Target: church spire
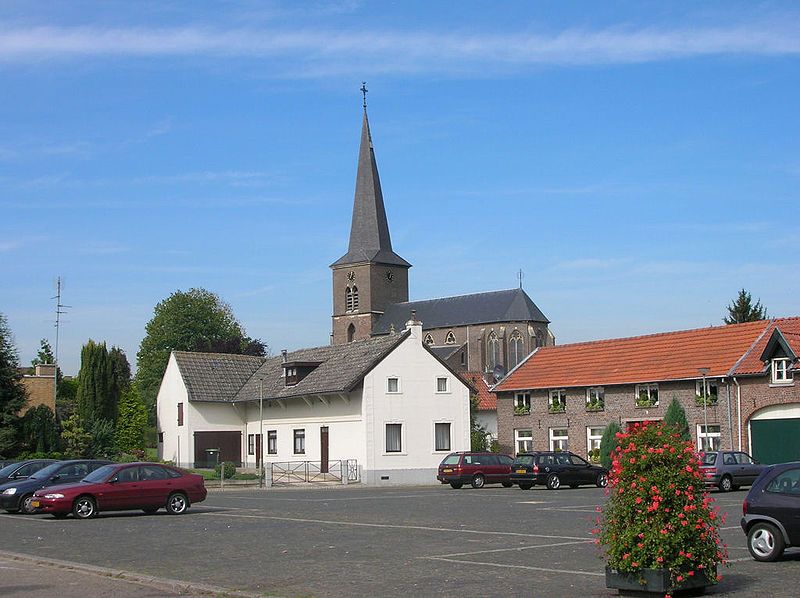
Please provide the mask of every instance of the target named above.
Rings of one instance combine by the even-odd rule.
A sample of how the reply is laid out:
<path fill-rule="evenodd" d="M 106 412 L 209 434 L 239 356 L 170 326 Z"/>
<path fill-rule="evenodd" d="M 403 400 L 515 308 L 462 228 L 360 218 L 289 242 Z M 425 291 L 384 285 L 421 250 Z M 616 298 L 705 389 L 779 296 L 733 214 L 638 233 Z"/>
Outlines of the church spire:
<path fill-rule="evenodd" d="M 393 252 L 377 166 L 373 149 L 366 108 L 366 87 L 364 83 L 361 89 L 364 99 L 363 116 L 354 201 L 348 252 L 331 266 L 369 262 L 410 267 L 409 263 Z"/>

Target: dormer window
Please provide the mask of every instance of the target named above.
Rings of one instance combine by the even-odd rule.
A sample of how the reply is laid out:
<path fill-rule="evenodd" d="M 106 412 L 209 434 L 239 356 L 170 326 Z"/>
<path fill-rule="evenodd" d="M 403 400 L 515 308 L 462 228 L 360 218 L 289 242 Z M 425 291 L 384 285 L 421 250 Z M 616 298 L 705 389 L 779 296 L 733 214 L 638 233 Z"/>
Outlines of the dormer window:
<path fill-rule="evenodd" d="M 286 386 L 293 386 L 299 383 L 317 367 L 320 365 L 320 362 L 304 362 L 294 361 L 292 362 L 287 362 L 283 364 L 285 383 Z"/>
<path fill-rule="evenodd" d="M 788 384 L 793 382 L 793 375 L 791 368 L 790 360 L 787 358 L 776 358 L 771 361 L 771 382 L 774 384 Z"/>

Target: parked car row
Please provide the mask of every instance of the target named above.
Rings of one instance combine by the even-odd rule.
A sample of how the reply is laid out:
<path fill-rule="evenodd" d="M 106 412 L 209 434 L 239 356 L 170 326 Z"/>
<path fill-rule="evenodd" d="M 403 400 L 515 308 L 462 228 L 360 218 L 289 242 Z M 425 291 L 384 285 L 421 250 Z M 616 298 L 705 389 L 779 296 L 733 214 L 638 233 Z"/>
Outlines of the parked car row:
<path fill-rule="evenodd" d="M 469 483 L 473 488 L 480 488 L 487 484 L 502 484 L 505 488 L 517 485 L 525 491 L 540 483 L 553 491 L 565 484 L 573 488 L 589 484 L 604 488 L 607 483 L 608 469 L 592 464 L 579 456 L 567 451 L 523 452 L 514 459 L 504 454 L 472 452 L 455 452 L 446 456 L 439 466 L 436 478 L 443 484 L 450 484 L 452 488 L 458 489 Z"/>
<path fill-rule="evenodd" d="M 142 510 L 149 515 L 164 507 L 169 514 L 182 514 L 191 504 L 203 501 L 207 494 L 202 476 L 158 463 L 135 463 L 115 464 L 109 461 L 85 459 L 64 461 L 44 460 L 32 460 L 11 464 L 0 470 L 0 507 L 11 513 L 22 512 L 26 514 L 48 513 L 57 518 L 64 518 L 70 514 L 79 519 L 90 519 L 102 511 Z"/>

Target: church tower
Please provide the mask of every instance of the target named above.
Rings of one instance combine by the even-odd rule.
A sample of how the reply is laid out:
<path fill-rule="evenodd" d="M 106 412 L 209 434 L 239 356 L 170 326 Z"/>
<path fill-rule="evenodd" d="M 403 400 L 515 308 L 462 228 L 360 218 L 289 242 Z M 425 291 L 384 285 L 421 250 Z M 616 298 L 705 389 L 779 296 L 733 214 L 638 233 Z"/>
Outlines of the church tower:
<path fill-rule="evenodd" d="M 348 252 L 332 264 L 333 290 L 332 344 L 341 344 L 370 337 L 376 321 L 389 305 L 408 301 L 408 271 L 411 265 L 395 253 L 392 248 L 379 177 L 370 133 L 365 100 L 350 234 Z M 366 88 L 362 86 L 362 92 L 366 95 Z"/>

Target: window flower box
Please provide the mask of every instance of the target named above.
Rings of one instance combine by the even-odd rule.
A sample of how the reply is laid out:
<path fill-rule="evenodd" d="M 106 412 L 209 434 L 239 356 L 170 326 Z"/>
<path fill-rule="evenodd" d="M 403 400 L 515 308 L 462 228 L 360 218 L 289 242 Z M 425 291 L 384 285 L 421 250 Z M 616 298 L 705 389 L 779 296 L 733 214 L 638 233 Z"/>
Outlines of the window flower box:
<path fill-rule="evenodd" d="M 604 401 L 591 401 L 586 404 L 586 412 L 595 412 L 604 411 Z"/>
<path fill-rule="evenodd" d="M 565 413 L 566 409 L 565 405 L 561 404 L 553 405 L 551 404 L 548 409 L 548 412 L 552 414 L 561 413 Z"/>
<path fill-rule="evenodd" d="M 515 406 L 514 409 L 514 415 L 516 416 L 520 416 L 529 415 L 531 410 L 529 406 L 523 406 Z"/>

